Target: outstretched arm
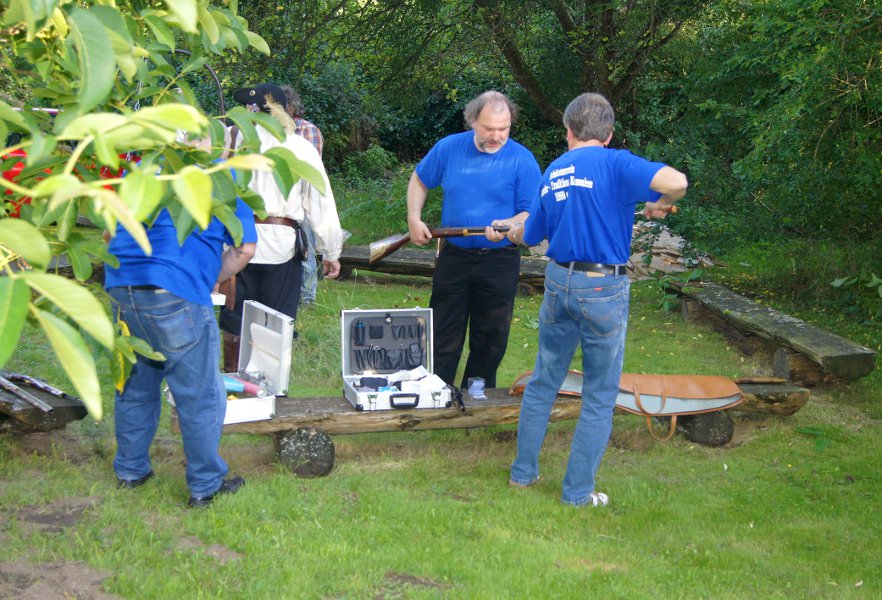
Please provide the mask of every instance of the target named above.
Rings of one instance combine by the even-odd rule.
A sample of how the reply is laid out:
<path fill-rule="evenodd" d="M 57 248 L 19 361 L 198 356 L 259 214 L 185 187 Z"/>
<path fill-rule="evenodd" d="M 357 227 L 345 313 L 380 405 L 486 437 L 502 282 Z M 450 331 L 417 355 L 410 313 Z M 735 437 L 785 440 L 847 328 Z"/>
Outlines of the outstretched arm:
<path fill-rule="evenodd" d="M 647 217 L 663 219 L 671 212 L 670 207 L 685 195 L 688 185 L 686 176 L 672 167 L 664 166 L 655 175 L 650 184 L 651 189 L 662 194 L 661 198 L 656 202 L 646 202 L 644 212 Z"/>

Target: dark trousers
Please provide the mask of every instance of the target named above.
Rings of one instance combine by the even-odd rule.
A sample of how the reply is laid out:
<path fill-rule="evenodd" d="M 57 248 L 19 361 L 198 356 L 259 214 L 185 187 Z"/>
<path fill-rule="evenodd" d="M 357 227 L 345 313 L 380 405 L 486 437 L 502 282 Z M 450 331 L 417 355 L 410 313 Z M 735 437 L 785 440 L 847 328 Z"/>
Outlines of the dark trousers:
<path fill-rule="evenodd" d="M 302 276 L 301 259 L 294 258 L 282 264 L 259 264 L 249 263 L 236 277 L 236 285 L 234 310 L 222 309 L 220 317 L 220 326 L 225 331 L 239 336 L 241 329 L 244 300 L 255 300 L 296 320 L 300 295 Z"/>
<path fill-rule="evenodd" d="M 496 387 L 496 371 L 505 354 L 519 278 L 520 253 L 517 248 L 482 250 L 460 249 L 448 243 L 444 247 L 436 263 L 430 305 L 433 310 L 433 336 L 434 372 L 446 382 L 453 385 L 464 345 L 467 328 L 469 332 L 469 355 L 460 387 L 465 387 L 469 377 L 483 377 L 487 388 Z"/>

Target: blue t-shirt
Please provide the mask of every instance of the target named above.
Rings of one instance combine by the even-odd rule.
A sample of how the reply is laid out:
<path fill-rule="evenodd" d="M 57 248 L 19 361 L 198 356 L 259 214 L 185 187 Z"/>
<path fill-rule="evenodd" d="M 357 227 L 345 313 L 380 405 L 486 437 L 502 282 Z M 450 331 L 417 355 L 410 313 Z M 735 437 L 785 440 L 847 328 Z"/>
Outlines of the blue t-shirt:
<path fill-rule="evenodd" d="M 119 259 L 120 268 L 105 267 L 105 287 L 145 285 L 154 285 L 196 304 L 212 306 L 210 295 L 220 271 L 223 244 L 234 244 L 231 235 L 220 220 L 213 217 L 205 230 L 192 232 L 179 247 L 177 233 L 170 213 L 164 208 L 147 232 L 152 248 L 152 255 L 147 256 L 124 227 L 118 226 L 116 235 L 110 244 L 109 251 Z M 235 213 L 243 225 L 242 243 L 257 243 L 253 211 L 238 198 Z"/>
<path fill-rule="evenodd" d="M 525 225 L 524 240 L 528 245 L 538 244 L 544 239 L 550 240 L 546 255 L 558 262 L 576 261 L 611 264 L 625 264 L 629 258 L 635 207 L 638 202 L 655 201 L 661 196 L 648 187 L 656 173 L 666 165 L 641 159 L 628 151 L 589 146 L 570 150 L 551 163 L 543 176 L 539 196 Z"/>
<path fill-rule="evenodd" d="M 472 130 L 442 138 L 416 167 L 418 178 L 429 188 L 442 187 L 444 193 L 441 227 L 487 227 L 493 220 L 507 218 L 529 209 L 538 192 L 541 173 L 537 161 L 529 150 L 510 139 L 495 153 L 480 152 L 474 144 L 474 133 Z M 461 238 L 451 238 L 447 242 L 466 248 L 502 247 L 510 245 L 507 240 L 493 244 L 483 236 L 470 236 Z"/>

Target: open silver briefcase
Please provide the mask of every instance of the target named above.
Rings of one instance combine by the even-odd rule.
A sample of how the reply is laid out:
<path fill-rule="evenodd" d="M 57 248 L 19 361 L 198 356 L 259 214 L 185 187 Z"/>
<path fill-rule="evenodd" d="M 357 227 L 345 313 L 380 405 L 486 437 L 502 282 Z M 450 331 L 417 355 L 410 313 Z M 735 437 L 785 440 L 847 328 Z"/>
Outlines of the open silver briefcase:
<path fill-rule="evenodd" d="M 432 359 L 433 337 L 431 309 L 416 308 L 410 309 L 344 310 L 341 314 L 342 374 L 345 396 L 357 410 L 367 411 L 397 409 L 449 408 L 452 404 L 451 390 L 432 371 Z"/>
<path fill-rule="evenodd" d="M 226 379 L 232 379 L 231 387 L 241 384 L 241 390 L 227 389 L 228 399 L 224 424 L 230 424 L 271 419 L 275 412 L 275 397 L 287 395 L 291 366 L 293 331 L 293 321 L 291 317 L 255 301 L 244 301 L 237 373 L 224 373 Z M 166 398 L 174 406 L 172 394 L 168 390 Z"/>

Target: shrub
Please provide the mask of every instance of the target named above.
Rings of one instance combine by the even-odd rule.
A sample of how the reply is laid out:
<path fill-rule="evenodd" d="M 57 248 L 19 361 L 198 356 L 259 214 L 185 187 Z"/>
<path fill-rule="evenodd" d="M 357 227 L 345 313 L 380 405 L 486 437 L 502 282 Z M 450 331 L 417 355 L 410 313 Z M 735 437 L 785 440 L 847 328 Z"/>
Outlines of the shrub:
<path fill-rule="evenodd" d="M 387 178 L 398 165 L 398 159 L 394 154 L 376 145 L 371 145 L 367 150 L 352 154 L 343 160 L 343 172 L 347 177 L 357 179 L 372 179 Z"/>

